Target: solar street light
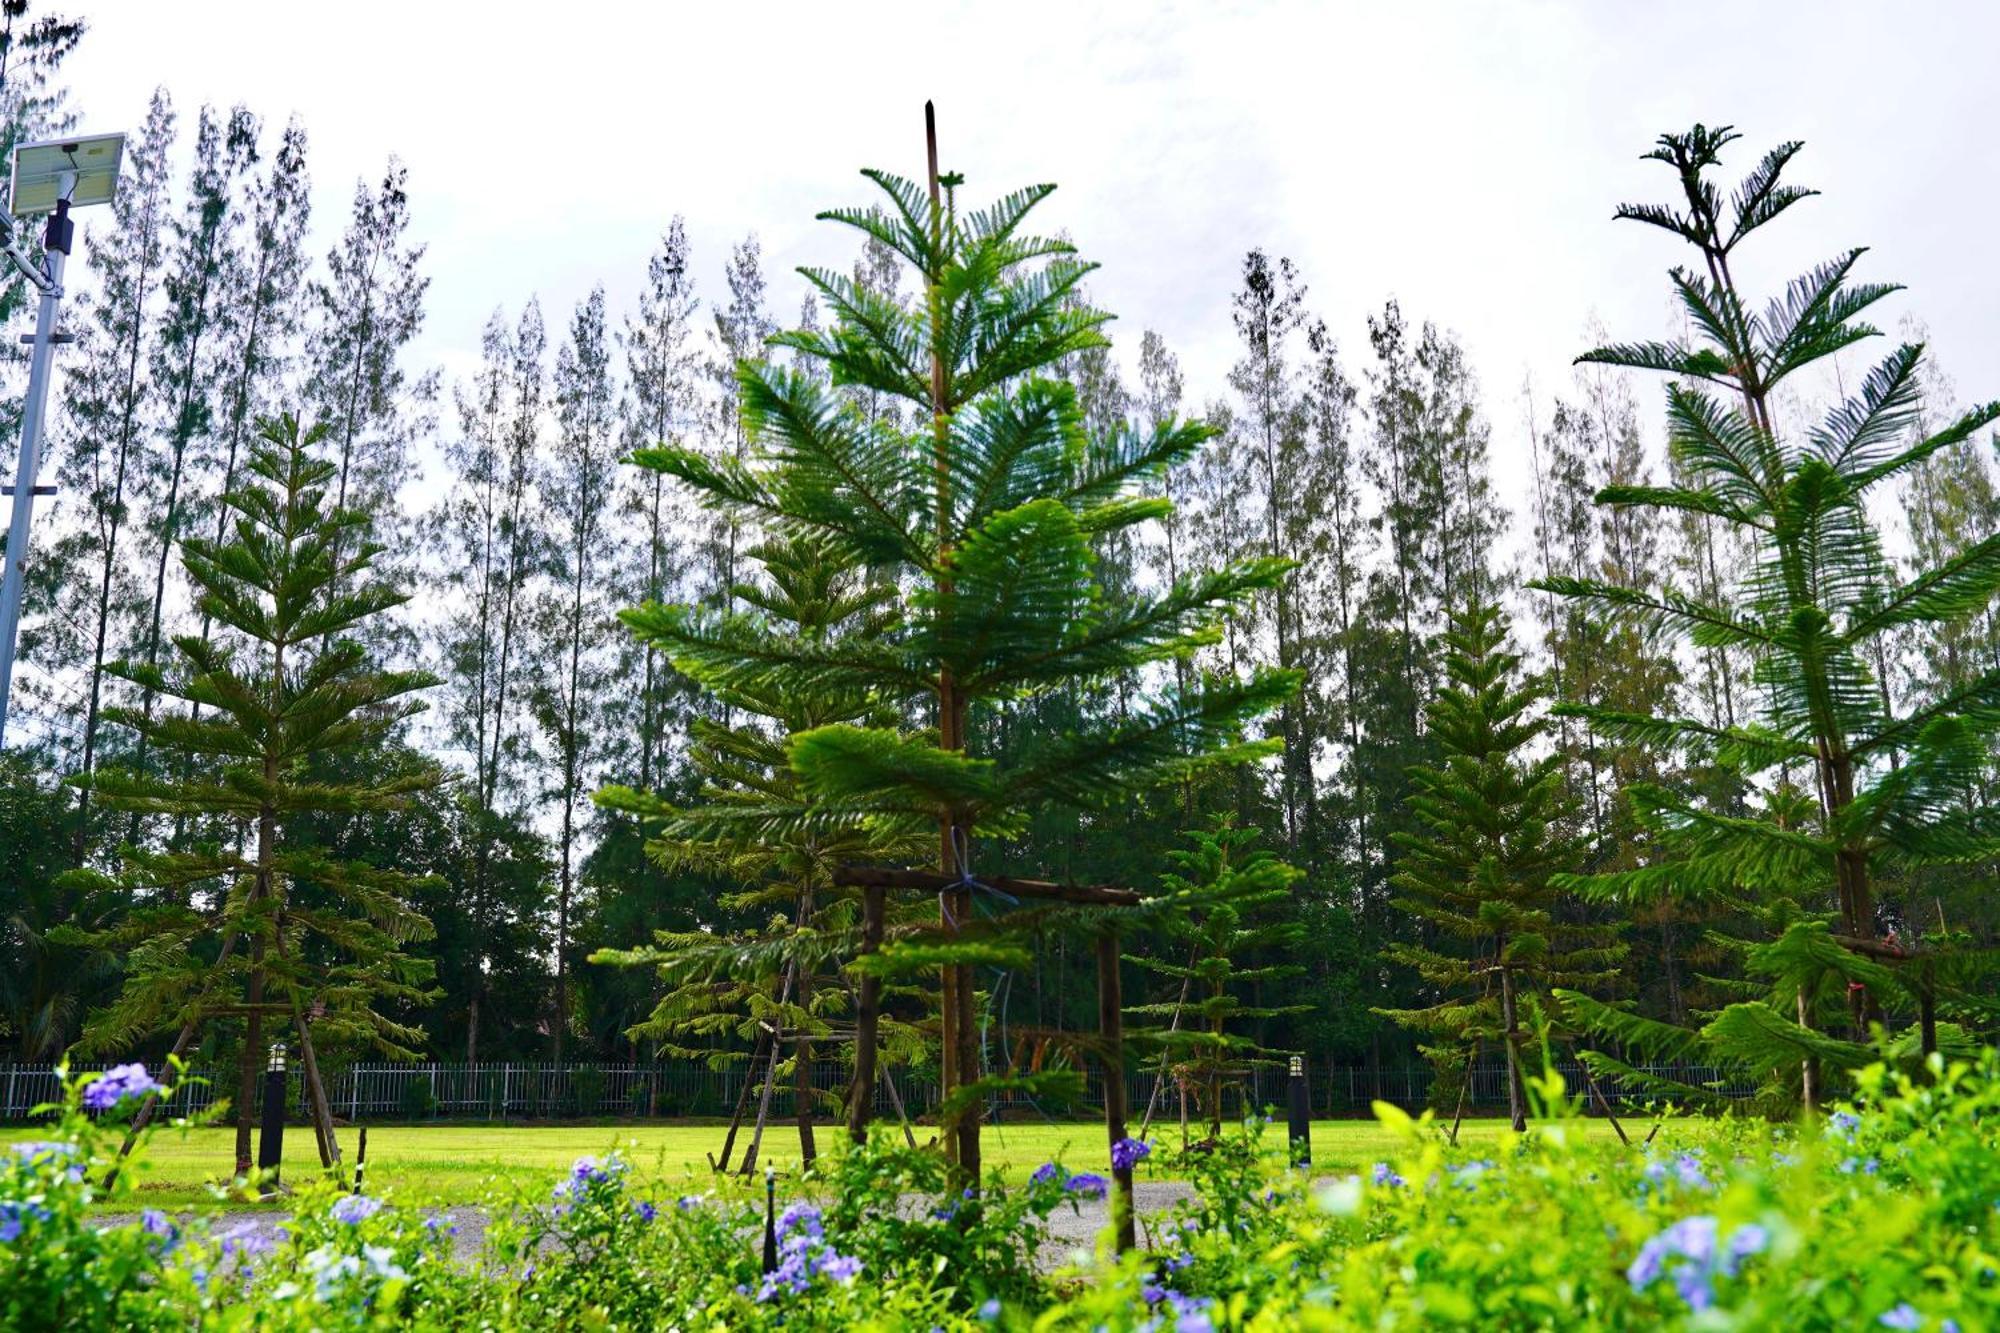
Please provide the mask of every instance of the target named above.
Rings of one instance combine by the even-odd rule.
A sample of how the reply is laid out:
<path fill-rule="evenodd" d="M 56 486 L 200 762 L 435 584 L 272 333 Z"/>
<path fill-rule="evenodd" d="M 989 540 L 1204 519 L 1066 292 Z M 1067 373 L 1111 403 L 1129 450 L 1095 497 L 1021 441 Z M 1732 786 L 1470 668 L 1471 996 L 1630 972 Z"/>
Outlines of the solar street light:
<path fill-rule="evenodd" d="M 53 492 L 37 485 L 46 402 L 54 346 L 72 339 L 56 332 L 64 268 L 75 238 L 70 209 L 112 202 L 118 185 L 125 136 L 116 133 L 18 145 L 13 156 L 9 207 L 16 218 L 48 213 L 39 260 L 24 251 L 10 218 L 0 218 L 0 244 L 11 263 L 40 294 L 36 330 L 30 339 L 32 350 L 18 462 L 12 485 L 6 488 L 12 499 L 4 568 L 0 581 L 0 746 L 4 746 L 35 495 Z"/>

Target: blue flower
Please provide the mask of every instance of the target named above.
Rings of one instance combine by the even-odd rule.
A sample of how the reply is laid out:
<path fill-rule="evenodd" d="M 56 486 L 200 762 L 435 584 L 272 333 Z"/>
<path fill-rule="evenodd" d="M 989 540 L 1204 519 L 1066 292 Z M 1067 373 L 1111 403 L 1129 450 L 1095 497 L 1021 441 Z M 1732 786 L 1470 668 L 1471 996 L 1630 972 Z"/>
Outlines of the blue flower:
<path fill-rule="evenodd" d="M 1108 1182 L 1104 1176 L 1098 1174 L 1085 1172 L 1072 1175 L 1066 1181 L 1065 1188 L 1068 1192 L 1079 1197 L 1095 1199 L 1104 1198 L 1108 1190 Z"/>
<path fill-rule="evenodd" d="M 1002 1305 L 998 1298 L 990 1298 L 979 1307 L 977 1313 L 979 1318 L 988 1321 L 996 1320 L 1001 1313 Z"/>
<path fill-rule="evenodd" d="M 1675 1156 L 1671 1162 L 1650 1161 L 1642 1173 L 1644 1181 L 1653 1184 L 1660 1184 L 1671 1178 L 1683 1188 L 1706 1191 L 1714 1188 L 1713 1182 L 1705 1174 L 1701 1160 L 1695 1152 L 1685 1152 Z"/>
<path fill-rule="evenodd" d="M 1379 1162 L 1374 1165 L 1372 1176 L 1373 1182 L 1377 1187 L 1396 1188 L 1404 1187 L 1406 1180 L 1386 1162 Z"/>
<path fill-rule="evenodd" d="M 807 1238 L 816 1240 L 823 1236 L 823 1227 L 820 1209 L 808 1203 L 796 1203 L 787 1208 L 777 1222 L 777 1235 L 782 1240 L 795 1234 Z"/>
<path fill-rule="evenodd" d="M 1875 1175 L 1880 1165 L 1876 1157 L 1870 1156 L 1865 1159 L 1850 1157 L 1844 1160 L 1840 1165 L 1839 1169 L 1842 1174 L 1852 1175 L 1858 1171 L 1863 1174 Z"/>
<path fill-rule="evenodd" d="M 642 1222 L 649 1223 L 653 1221 L 657 1212 L 655 1205 L 648 1200 L 638 1200 L 633 1203 L 634 1211 Z"/>
<path fill-rule="evenodd" d="M 1859 1116 L 1845 1111 L 1835 1111 L 1829 1117 L 1827 1129 L 1831 1132 L 1836 1132 L 1847 1138 L 1851 1138 L 1860 1125 Z"/>
<path fill-rule="evenodd" d="M 148 1076 L 143 1064 L 137 1062 L 115 1067 L 94 1079 L 83 1091 L 82 1102 L 87 1109 L 100 1112 L 110 1110 L 127 1097 L 142 1096 L 161 1090 L 161 1085 Z"/>
<path fill-rule="evenodd" d="M 1671 1277 L 1678 1295 L 1697 1313 L 1708 1309 L 1714 1302 L 1713 1280 L 1717 1275 L 1734 1277 L 1742 1259 L 1764 1251 L 1770 1239 L 1767 1229 L 1752 1223 L 1736 1228 L 1725 1245 L 1718 1247 L 1719 1227 L 1714 1216 L 1696 1215 L 1681 1219 L 1646 1242 L 1628 1268 L 1627 1279 L 1634 1292 L 1648 1288 L 1663 1275 Z"/>
<path fill-rule="evenodd" d="M 1214 1324 L 1211 1316 L 1212 1302 L 1204 1298 L 1187 1297 L 1171 1291 L 1166 1294 L 1168 1302 L 1175 1312 L 1175 1327 L 1178 1333 L 1214 1333 Z"/>
<path fill-rule="evenodd" d="M 1910 1303 L 1903 1302 L 1879 1316 L 1877 1323 L 1886 1328 L 1902 1330 L 1917 1330 L 1923 1326 L 1923 1317 Z"/>
<path fill-rule="evenodd" d="M 1150 1155 L 1152 1148 L 1148 1141 L 1132 1138 L 1128 1136 L 1113 1144 L 1110 1153 L 1111 1165 L 1115 1171 L 1130 1171 L 1140 1161 Z"/>
<path fill-rule="evenodd" d="M 349 1225 L 357 1225 L 378 1212 L 383 1206 L 382 1201 L 363 1195 L 354 1194 L 341 1196 L 330 1206 L 329 1213 L 334 1220 Z"/>
<path fill-rule="evenodd" d="M 1064 1178 L 1064 1170 L 1058 1163 L 1051 1161 L 1041 1165 L 1030 1175 L 1029 1182 L 1030 1187 L 1044 1187 L 1051 1184 L 1060 1184 Z"/>

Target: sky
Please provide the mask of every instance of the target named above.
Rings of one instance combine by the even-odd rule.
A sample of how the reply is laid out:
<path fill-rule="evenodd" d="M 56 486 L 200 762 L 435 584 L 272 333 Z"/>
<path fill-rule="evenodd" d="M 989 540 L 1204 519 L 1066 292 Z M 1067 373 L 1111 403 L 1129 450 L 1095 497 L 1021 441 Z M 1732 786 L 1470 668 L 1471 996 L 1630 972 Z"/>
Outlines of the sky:
<path fill-rule="evenodd" d="M 357 179 L 378 179 L 391 152 L 409 165 L 414 235 L 428 246 L 429 316 L 413 362 L 469 373 L 486 316 L 539 294 L 553 332 L 595 283 L 627 309 L 667 220 L 686 217 L 702 296 L 716 299 L 729 246 L 752 230 L 760 237 L 780 320 L 798 311 L 797 264 L 851 264 L 854 238 L 814 212 L 869 200 L 859 167 L 922 172 L 922 102 L 937 100 L 942 167 L 967 175 L 966 200 L 1045 180 L 1060 185 L 1041 219 L 1104 266 L 1091 283 L 1129 372 L 1147 327 L 1179 354 L 1195 402 L 1220 394 L 1236 352 L 1228 305 L 1246 249 L 1291 257 L 1356 370 L 1366 361 L 1365 318 L 1393 295 L 1409 316 L 1455 330 L 1481 380 L 1502 494 L 1519 505 L 1529 472 L 1521 386 L 1561 393 L 1593 321 L 1619 336 L 1655 337 L 1670 329 L 1664 269 L 1686 257 L 1668 235 L 1610 218 L 1618 201 L 1667 198 L 1667 169 L 1638 160 L 1661 131 L 1732 122 L 1746 135 L 1728 165 L 1743 172 L 1775 141 L 1805 140 L 1791 177 L 1825 191 L 1774 227 L 1741 274 L 1762 290 L 1851 245 L 1873 246 L 1860 275 L 1908 284 L 1882 319 L 1920 318 L 1964 397 L 2000 395 L 2000 254 L 1992 240 L 2000 203 L 2000 7 L 1988 4 L 1240 4 L 528 5 L 417 0 L 90 0 L 91 33 L 64 71 L 86 132 L 137 127 L 156 84 L 172 91 L 188 139 L 198 105 L 244 103 L 274 126 L 296 113 L 310 133 L 318 251 L 344 221 Z"/>

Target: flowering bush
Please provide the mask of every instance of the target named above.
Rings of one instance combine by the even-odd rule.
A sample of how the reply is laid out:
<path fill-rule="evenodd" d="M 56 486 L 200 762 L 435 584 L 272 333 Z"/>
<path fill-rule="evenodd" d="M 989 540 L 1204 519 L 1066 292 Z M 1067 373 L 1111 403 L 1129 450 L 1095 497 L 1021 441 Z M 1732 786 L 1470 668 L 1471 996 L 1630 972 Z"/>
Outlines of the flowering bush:
<path fill-rule="evenodd" d="M 1319 1180 L 1264 1165 L 1261 1122 L 1167 1163 L 1192 1178 L 1194 1197 L 1146 1217 L 1140 1253 L 1052 1255 L 1046 1223 L 1105 1187 L 1103 1176 L 1045 1163 L 1022 1188 L 951 1191 L 940 1159 L 883 1142 L 840 1154 L 787 1185 L 775 1271 L 762 1271 L 763 1202 L 732 1184 L 653 1194 L 619 1154 L 581 1159 L 551 1188 L 492 1208 L 485 1250 L 453 1255 L 450 1220 L 321 1182 L 296 1195 L 282 1233 L 253 1221 L 219 1226 L 146 1208 L 118 1226 L 88 1223 L 130 1094 L 93 1113 L 88 1078 L 70 1081 L 47 1137 L 0 1154 L 0 1328 L 353 1329 L 984 1329 L 1174 1333 L 1302 1328 L 1887 1329 L 1966 1333 L 2000 1323 L 2000 1067 L 1990 1052 L 1977 1066 L 1935 1064 L 1916 1080 L 1881 1068 L 1862 1074 L 1860 1102 L 1800 1128 L 1730 1120 L 1668 1126 L 1656 1142 L 1619 1146 L 1557 1117 L 1484 1159 L 1450 1146 L 1432 1122 L 1378 1107 L 1400 1147 L 1354 1174 Z M 1120 1144 L 1121 1166 L 1147 1156 Z"/>

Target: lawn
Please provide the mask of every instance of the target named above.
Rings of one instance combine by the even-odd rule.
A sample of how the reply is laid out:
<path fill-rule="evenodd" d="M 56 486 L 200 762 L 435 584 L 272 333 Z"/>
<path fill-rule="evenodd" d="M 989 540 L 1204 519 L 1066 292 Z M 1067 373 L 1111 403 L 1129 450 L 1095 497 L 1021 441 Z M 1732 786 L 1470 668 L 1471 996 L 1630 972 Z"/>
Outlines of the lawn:
<path fill-rule="evenodd" d="M 518 1188 L 539 1195 L 580 1156 L 618 1150 L 633 1164 L 639 1177 L 677 1183 L 693 1175 L 705 1191 L 716 1182 L 704 1154 L 719 1151 L 725 1128 L 712 1124 L 603 1123 L 541 1126 L 385 1125 L 370 1127 L 366 1180 L 368 1191 L 431 1205 L 467 1204 Z M 136 1177 L 142 1201 L 168 1209 L 215 1202 L 207 1186 L 232 1166 L 232 1128 L 161 1129 Z M 1105 1169 L 1103 1126 L 1093 1122 L 989 1125 L 983 1138 L 987 1162 L 1017 1183 L 1042 1162 L 1059 1157 L 1074 1169 Z M 1391 1135 L 1371 1120 L 1315 1121 L 1312 1140 L 1315 1169 L 1327 1172 L 1356 1171 L 1389 1154 Z M 796 1127 L 786 1124 L 767 1132 L 761 1162 L 792 1172 L 799 1163 Z M 286 1131 L 286 1166 L 296 1174 L 316 1166 L 310 1129 L 295 1124 Z M 1461 1132 L 1462 1145 L 1499 1144 L 1508 1133 L 1502 1120 L 1467 1121 Z M 822 1153 L 838 1146 L 843 1133 L 838 1126 L 821 1125 L 817 1130 Z M 1265 1140 L 1275 1162 L 1283 1152 L 1284 1127 L 1273 1125 Z M 0 1143 L 39 1137 L 33 1129 L 0 1129 Z M 1154 1139 L 1163 1146 L 1178 1139 L 1178 1126 L 1155 1126 Z M 351 1162 L 357 1139 L 352 1129 L 342 1130 L 342 1148 Z M 1613 1133 L 1605 1121 L 1591 1120 L 1588 1132 L 1608 1138 Z M 919 1142 L 930 1133 L 920 1126 Z"/>

